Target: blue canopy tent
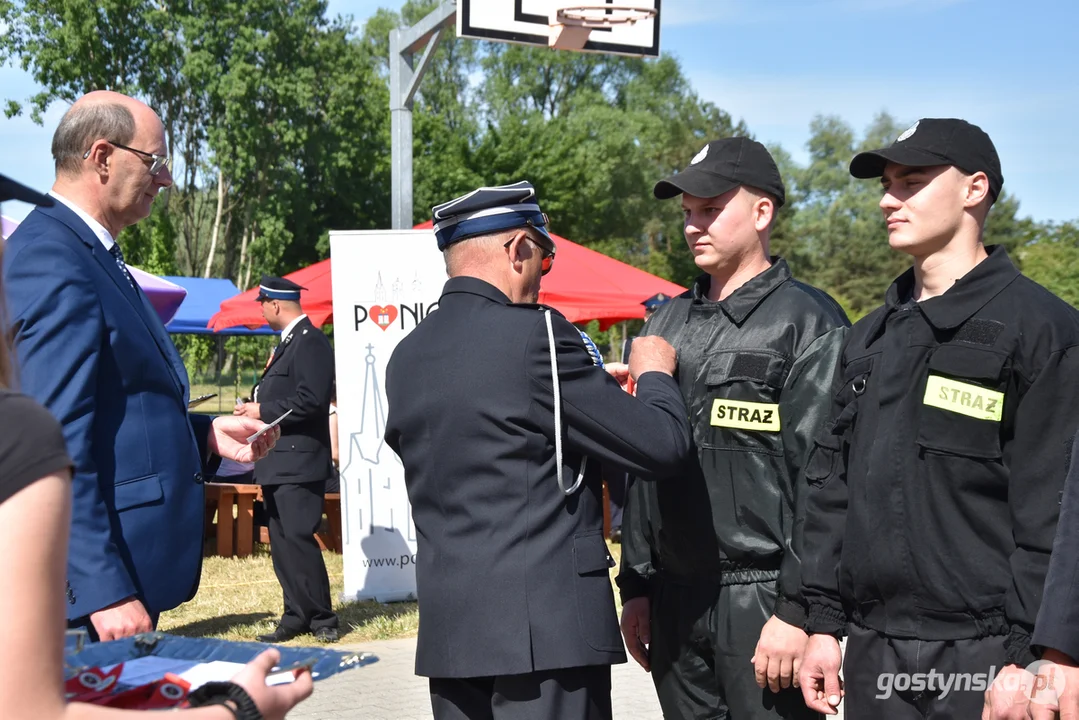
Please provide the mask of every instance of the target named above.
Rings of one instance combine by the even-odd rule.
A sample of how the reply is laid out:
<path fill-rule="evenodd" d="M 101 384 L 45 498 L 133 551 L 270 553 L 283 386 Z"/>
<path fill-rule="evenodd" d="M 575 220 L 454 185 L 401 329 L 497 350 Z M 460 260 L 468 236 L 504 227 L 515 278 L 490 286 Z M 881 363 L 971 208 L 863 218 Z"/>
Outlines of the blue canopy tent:
<path fill-rule="evenodd" d="M 276 333 L 267 325 L 254 329 L 249 329 L 243 326 L 231 327 L 216 333 L 208 327 L 209 319 L 219 311 L 222 302 L 240 294 L 240 290 L 229 279 L 165 276 L 164 279 L 182 287 L 188 292 L 173 319 L 166 327 L 169 333 L 181 334 L 244 335 L 272 335 Z"/>
<path fill-rule="evenodd" d="M 233 380 L 223 383 L 222 372 L 226 364 L 224 344 L 227 336 L 265 336 L 278 334 L 267 325 L 253 329 L 242 326 L 231 327 L 215 333 L 207 326 L 211 317 L 220 310 L 221 302 L 241 294 L 236 285 L 228 279 L 173 276 L 165 276 L 161 278 L 184 288 L 187 293 L 173 318 L 165 327 L 170 334 L 186 334 L 209 335 L 216 339 L 215 383 L 217 387 L 217 397 L 214 402 L 197 404 L 194 409 L 201 412 L 227 412 L 231 410 L 231 403 L 223 402 L 223 389 L 225 384 L 232 386 Z M 257 383 L 257 376 L 249 380 Z M 212 409 L 216 402 L 216 410 Z"/>

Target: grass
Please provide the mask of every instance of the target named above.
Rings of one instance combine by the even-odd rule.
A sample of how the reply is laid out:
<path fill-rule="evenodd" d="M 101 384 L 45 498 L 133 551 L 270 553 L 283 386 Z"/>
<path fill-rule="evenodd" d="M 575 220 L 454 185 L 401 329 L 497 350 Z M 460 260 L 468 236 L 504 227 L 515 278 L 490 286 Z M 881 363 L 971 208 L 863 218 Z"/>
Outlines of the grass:
<path fill-rule="evenodd" d="M 195 599 L 161 615 L 158 629 L 175 635 L 218 638 L 239 641 L 251 641 L 259 634 L 273 631 L 282 610 L 281 591 L 267 550 L 257 545 L 256 555 L 245 558 L 208 557 L 204 559 L 200 588 Z M 354 644 L 379 640 L 414 637 L 418 631 L 419 621 L 417 604 L 413 602 L 384 604 L 375 602 L 334 602 L 340 620 L 341 642 Z M 343 592 L 343 556 L 330 552 L 323 552 L 331 587 L 331 597 L 338 598 Z M 312 636 L 301 636 L 285 645 L 304 645 L 313 643 Z M 608 544 L 617 563 L 620 557 L 620 545 Z M 616 567 L 611 570 L 612 583 L 617 571 Z"/>

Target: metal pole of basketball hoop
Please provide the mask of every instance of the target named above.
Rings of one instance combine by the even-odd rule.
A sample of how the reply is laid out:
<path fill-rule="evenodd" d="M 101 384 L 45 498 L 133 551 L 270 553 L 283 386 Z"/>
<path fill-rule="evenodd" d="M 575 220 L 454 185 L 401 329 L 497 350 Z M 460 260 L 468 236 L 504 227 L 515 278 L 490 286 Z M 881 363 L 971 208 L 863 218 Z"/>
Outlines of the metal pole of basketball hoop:
<path fill-rule="evenodd" d="M 412 110 L 415 93 L 441 39 L 444 27 L 456 21 L 456 0 L 447 0 L 411 28 L 391 30 L 389 38 L 391 131 L 392 161 L 391 176 L 392 188 L 391 228 L 406 229 L 413 227 L 413 137 Z M 415 54 L 423 48 L 423 54 L 414 66 Z"/>

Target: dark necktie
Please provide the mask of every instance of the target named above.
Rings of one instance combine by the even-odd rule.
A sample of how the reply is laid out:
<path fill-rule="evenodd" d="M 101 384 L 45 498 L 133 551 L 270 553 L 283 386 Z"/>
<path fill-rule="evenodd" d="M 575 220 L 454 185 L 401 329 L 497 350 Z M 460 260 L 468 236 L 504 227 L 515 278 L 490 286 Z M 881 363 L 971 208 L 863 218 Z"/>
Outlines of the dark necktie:
<path fill-rule="evenodd" d="M 114 242 L 109 251 L 123 274 L 134 290 L 135 284 L 124 261 L 123 254 L 119 244 Z"/>

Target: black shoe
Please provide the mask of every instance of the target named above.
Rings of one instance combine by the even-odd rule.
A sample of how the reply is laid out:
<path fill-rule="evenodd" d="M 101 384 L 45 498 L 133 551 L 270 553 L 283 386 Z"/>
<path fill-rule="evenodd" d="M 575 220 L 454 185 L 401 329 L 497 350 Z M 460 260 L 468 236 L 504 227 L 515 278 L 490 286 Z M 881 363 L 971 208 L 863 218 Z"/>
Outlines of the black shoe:
<path fill-rule="evenodd" d="M 257 635 L 257 641 L 267 643 L 280 643 L 285 642 L 301 635 L 307 634 L 308 631 L 292 629 L 279 625 L 272 633 Z"/>
<path fill-rule="evenodd" d="M 339 632 L 337 628 L 329 627 L 320 627 L 314 631 L 314 636 L 317 641 L 324 643 L 336 643 L 339 639 Z"/>
<path fill-rule="evenodd" d="M 611 531 L 610 540 L 614 543 L 621 544 L 621 540 L 622 534 L 620 528 L 616 528 Z"/>

